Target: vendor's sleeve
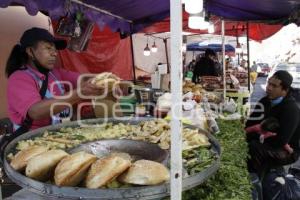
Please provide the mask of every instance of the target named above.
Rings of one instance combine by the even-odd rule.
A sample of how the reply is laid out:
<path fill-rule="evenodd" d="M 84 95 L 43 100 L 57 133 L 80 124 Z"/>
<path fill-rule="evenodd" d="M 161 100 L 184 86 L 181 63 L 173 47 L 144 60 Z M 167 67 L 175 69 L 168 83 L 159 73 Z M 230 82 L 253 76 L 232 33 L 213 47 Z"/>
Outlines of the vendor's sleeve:
<path fill-rule="evenodd" d="M 33 78 L 23 72 L 14 72 L 16 73 L 12 74 L 8 80 L 7 95 L 8 106 L 9 116 L 12 121 L 17 124 L 21 124 L 26 117 L 28 111 L 31 106 L 36 103 L 40 101 L 41 99 L 39 92 L 39 89 L 37 84 Z"/>

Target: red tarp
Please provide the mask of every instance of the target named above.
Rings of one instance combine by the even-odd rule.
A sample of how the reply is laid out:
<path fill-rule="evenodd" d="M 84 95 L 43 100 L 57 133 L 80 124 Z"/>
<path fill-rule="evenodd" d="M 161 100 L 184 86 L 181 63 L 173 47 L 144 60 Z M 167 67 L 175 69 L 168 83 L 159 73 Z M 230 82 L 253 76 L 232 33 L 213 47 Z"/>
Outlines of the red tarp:
<path fill-rule="evenodd" d="M 61 65 L 65 68 L 73 71 L 77 71 L 83 73 L 98 73 L 106 71 L 113 72 L 125 80 L 133 80 L 131 50 L 129 37 L 121 40 L 119 33 L 113 33 L 109 28 L 105 28 L 102 32 L 96 25 L 89 43 L 87 50 L 79 53 L 66 50 L 60 52 Z M 254 40 L 260 41 L 269 37 L 281 29 L 283 25 L 268 25 L 261 23 L 255 23 L 251 22 L 249 26 L 249 37 Z M 235 36 L 246 36 L 246 22 L 226 22 L 226 35 Z M 170 20 L 168 18 L 149 27 L 143 30 L 143 32 L 149 33 L 170 32 Z M 188 14 L 183 12 L 183 30 L 196 33 L 203 34 L 208 32 L 205 30 L 192 30 L 188 28 Z M 221 34 L 221 21 L 215 17 L 215 34 Z"/>
<path fill-rule="evenodd" d="M 100 32 L 99 27 L 95 26 L 90 40 L 88 44 L 87 50 L 79 53 L 73 51 L 67 50 L 60 51 L 59 55 L 61 64 L 63 68 L 84 73 L 92 73 L 109 72 L 113 72 L 121 78 L 125 80 L 132 80 L 133 78 L 132 62 L 130 41 L 130 37 L 120 40 L 120 33 L 114 33 L 108 28 L 104 28 L 104 30 Z"/>
<path fill-rule="evenodd" d="M 262 23 L 249 22 L 249 38 L 256 41 L 260 41 L 265 39 L 271 36 L 280 30 L 283 26 L 281 25 L 270 25 Z M 225 35 L 228 36 L 246 36 L 246 22 L 226 21 L 225 24 Z M 164 20 L 144 29 L 142 32 L 148 33 L 152 33 L 169 32 L 170 30 L 170 19 L 168 18 Z M 183 12 L 183 31 L 196 33 L 197 34 L 207 34 L 207 30 L 201 30 L 189 29 L 188 26 L 188 20 L 189 14 L 185 12 Z M 221 21 L 218 17 L 213 17 L 212 20 L 214 22 L 215 28 L 215 34 L 221 35 Z"/>

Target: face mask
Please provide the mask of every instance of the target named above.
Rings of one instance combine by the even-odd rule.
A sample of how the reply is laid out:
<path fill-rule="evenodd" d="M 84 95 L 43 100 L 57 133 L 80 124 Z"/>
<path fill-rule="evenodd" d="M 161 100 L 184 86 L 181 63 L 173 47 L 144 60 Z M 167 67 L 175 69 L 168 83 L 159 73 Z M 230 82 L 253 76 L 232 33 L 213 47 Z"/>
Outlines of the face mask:
<path fill-rule="evenodd" d="M 31 52 L 33 56 L 33 57 L 32 61 L 39 72 L 45 75 L 48 74 L 49 71 L 50 70 L 42 66 L 38 60 L 36 58 L 32 50 L 31 51 Z"/>
<path fill-rule="evenodd" d="M 38 71 L 43 74 L 48 74 L 49 71 L 50 70 L 42 66 L 38 60 L 34 58 L 33 61 L 34 64 Z"/>
<path fill-rule="evenodd" d="M 279 97 L 273 100 L 271 100 L 271 104 L 274 105 L 276 105 L 282 102 L 283 98 L 284 97 Z"/>

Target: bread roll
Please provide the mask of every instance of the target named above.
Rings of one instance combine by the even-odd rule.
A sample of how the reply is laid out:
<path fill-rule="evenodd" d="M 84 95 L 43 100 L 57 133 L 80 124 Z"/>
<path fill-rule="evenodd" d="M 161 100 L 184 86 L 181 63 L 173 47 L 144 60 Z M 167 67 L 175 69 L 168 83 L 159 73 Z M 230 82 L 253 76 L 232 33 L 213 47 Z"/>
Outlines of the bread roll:
<path fill-rule="evenodd" d="M 159 184 L 165 181 L 169 180 L 170 176 L 169 171 L 165 166 L 157 162 L 152 161 L 148 160 L 138 160 L 130 167 L 128 171 L 127 171 L 119 177 L 118 176 L 118 180 L 124 183 L 127 183 L 139 185 L 154 185 Z"/>
<path fill-rule="evenodd" d="M 54 178 L 55 184 L 59 186 L 75 186 L 81 182 L 84 179 L 91 164 L 96 161 L 97 157 L 91 154 L 82 151 L 68 156 L 61 160 L 55 169 L 55 173 Z"/>
<path fill-rule="evenodd" d="M 123 157 L 117 156 L 110 156 L 105 158 L 97 160 L 91 167 L 88 173 L 88 175 L 86 179 L 86 187 L 89 188 L 99 188 L 105 185 L 118 176 L 126 170 L 131 166 L 131 164 L 130 160 L 122 158 Z"/>
<path fill-rule="evenodd" d="M 22 171 L 25 170 L 26 167 L 29 160 L 34 157 L 42 153 L 47 151 L 48 148 L 43 146 L 32 146 L 18 152 L 13 158 L 10 164 L 11 164 L 12 168 L 13 168 L 18 171 Z"/>
<path fill-rule="evenodd" d="M 42 181 L 45 181 L 50 178 L 50 176 L 58 163 L 61 160 L 68 155 L 65 151 L 61 150 L 52 150 L 45 152 L 38 155 L 34 157 L 29 160 L 26 169 L 26 176 L 27 176 L 34 179 Z"/>
<path fill-rule="evenodd" d="M 92 83 L 99 87 L 109 87 L 107 88 L 112 89 L 115 84 L 119 83 L 120 79 L 120 78 L 113 74 L 108 72 L 103 72 L 105 73 L 101 73 L 95 76 L 95 77 L 92 81 Z"/>
<path fill-rule="evenodd" d="M 131 161 L 132 163 L 133 159 L 130 155 L 130 154 L 123 152 L 113 152 L 108 155 L 110 156 L 117 156 L 130 161 Z"/>

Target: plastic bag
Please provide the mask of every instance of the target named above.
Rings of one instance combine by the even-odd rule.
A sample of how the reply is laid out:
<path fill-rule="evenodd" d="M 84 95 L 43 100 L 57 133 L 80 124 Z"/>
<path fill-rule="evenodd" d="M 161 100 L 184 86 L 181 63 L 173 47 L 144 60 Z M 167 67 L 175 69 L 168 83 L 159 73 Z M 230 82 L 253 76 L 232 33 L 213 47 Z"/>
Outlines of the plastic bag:
<path fill-rule="evenodd" d="M 280 172 L 275 170 L 271 170 L 265 177 L 263 181 L 263 199 L 266 200 L 299 200 L 300 198 L 300 180 L 290 174 L 285 174 L 284 172 Z"/>
<path fill-rule="evenodd" d="M 233 113 L 235 112 L 237 108 L 237 104 L 235 102 L 231 97 L 229 101 L 225 101 L 223 105 L 223 111 L 227 111 L 228 112 Z"/>

